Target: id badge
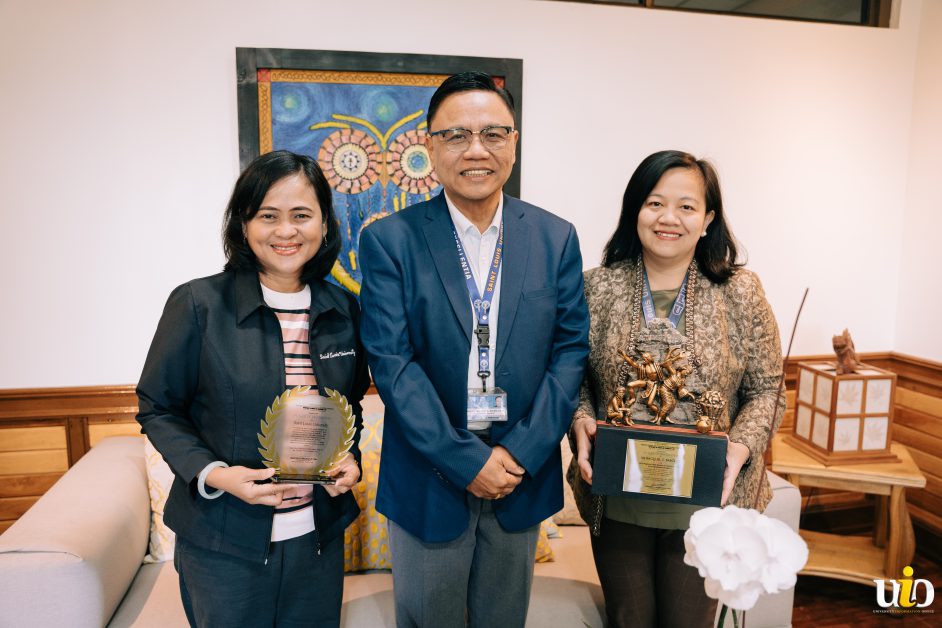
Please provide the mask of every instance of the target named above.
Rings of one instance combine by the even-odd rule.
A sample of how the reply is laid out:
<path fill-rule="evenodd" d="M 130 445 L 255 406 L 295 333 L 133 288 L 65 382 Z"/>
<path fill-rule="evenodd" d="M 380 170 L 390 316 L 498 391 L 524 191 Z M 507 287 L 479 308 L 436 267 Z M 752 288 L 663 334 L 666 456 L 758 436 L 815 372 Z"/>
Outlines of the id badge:
<path fill-rule="evenodd" d="M 494 422 L 504 422 L 508 421 L 507 408 L 507 393 L 501 389 L 495 387 L 486 392 L 476 389 L 468 389 L 467 419 L 469 423 L 485 421 Z"/>

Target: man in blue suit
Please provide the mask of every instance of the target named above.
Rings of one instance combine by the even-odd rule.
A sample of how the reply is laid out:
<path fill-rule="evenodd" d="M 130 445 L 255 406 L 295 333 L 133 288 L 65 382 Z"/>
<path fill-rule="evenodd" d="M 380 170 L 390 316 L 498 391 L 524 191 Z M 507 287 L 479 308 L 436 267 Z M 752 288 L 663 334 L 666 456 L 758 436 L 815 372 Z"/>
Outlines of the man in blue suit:
<path fill-rule="evenodd" d="M 559 442 L 571 423 L 588 351 L 588 314 L 583 293 L 581 252 L 573 225 L 545 211 L 502 193 L 513 166 L 518 135 L 512 97 L 487 75 L 470 71 L 447 78 L 432 97 L 427 113 L 429 155 L 444 192 L 427 202 L 414 205 L 367 227 L 360 239 L 362 334 L 374 380 L 386 408 L 377 509 L 388 517 L 398 627 L 524 626 L 527 611 L 539 523 L 562 507 L 562 480 Z"/>

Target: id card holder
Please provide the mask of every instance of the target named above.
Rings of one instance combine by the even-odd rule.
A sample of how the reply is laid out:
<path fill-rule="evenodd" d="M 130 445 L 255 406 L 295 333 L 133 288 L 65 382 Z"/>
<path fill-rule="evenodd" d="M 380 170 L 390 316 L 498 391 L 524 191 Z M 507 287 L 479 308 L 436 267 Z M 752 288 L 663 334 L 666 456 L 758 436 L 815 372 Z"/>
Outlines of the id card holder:
<path fill-rule="evenodd" d="M 507 393 L 501 389 L 496 387 L 484 392 L 479 389 L 468 389 L 467 418 L 468 423 L 485 421 L 494 422 L 504 422 L 508 421 L 507 408 Z"/>

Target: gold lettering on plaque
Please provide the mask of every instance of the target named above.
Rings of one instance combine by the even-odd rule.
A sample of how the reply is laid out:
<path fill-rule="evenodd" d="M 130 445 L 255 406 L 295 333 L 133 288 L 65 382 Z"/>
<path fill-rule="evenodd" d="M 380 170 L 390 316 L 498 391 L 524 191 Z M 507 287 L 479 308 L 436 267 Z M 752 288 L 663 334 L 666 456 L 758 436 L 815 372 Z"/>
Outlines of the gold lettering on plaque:
<path fill-rule="evenodd" d="M 629 492 L 690 498 L 692 494 L 697 449 L 696 445 L 690 444 L 628 439 L 626 449 L 626 458 L 623 491 Z"/>

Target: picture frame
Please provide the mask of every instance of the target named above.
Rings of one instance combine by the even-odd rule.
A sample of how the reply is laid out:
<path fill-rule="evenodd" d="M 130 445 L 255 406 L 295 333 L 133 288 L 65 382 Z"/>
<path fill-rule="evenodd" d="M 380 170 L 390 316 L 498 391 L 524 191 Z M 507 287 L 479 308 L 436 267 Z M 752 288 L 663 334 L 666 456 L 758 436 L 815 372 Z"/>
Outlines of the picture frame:
<path fill-rule="evenodd" d="M 515 102 L 515 128 L 521 130 L 523 62 L 519 59 L 434 55 L 242 47 L 236 49 L 239 150 L 240 169 L 244 169 L 258 155 L 281 148 L 316 158 L 331 185 L 335 212 L 340 223 L 343 244 L 329 279 L 358 296 L 360 283 L 358 252 L 359 232 L 372 222 L 432 196 L 441 190 L 424 146 L 427 103 L 433 92 L 448 75 L 473 69 L 492 75 L 499 86 L 508 89 Z M 513 196 L 520 196 L 521 149 L 518 143 L 515 164 L 503 191 Z"/>

